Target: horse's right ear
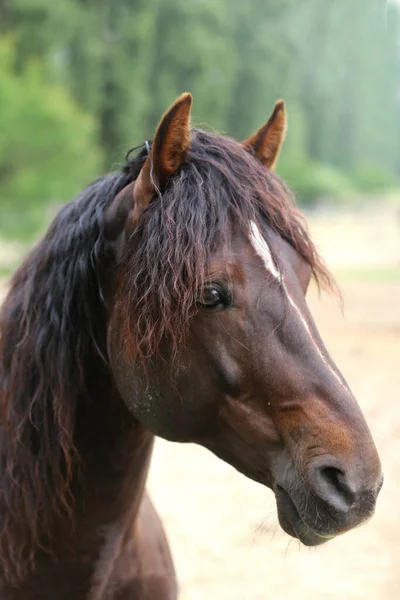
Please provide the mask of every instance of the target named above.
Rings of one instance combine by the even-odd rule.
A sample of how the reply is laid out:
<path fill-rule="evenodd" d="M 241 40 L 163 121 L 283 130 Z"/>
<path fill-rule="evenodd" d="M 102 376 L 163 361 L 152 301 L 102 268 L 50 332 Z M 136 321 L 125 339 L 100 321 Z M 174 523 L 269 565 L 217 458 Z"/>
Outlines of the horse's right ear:
<path fill-rule="evenodd" d="M 190 113 L 193 99 L 191 93 L 183 93 L 174 103 L 163 116 L 157 128 L 153 141 L 150 154 L 146 160 L 137 179 L 134 191 L 135 206 L 132 220 L 136 223 L 144 208 L 148 205 L 156 193 L 161 193 L 170 177 L 177 172 L 184 162 L 191 142 L 190 121 Z"/>
<path fill-rule="evenodd" d="M 129 184 L 119 192 L 106 212 L 104 228 L 106 237 L 115 240 L 124 229 L 127 218 L 130 218 L 129 225 L 134 226 L 145 208 L 157 194 L 162 192 L 169 177 L 178 171 L 185 160 L 191 142 L 190 125 L 190 113 L 192 102 L 192 95 L 184 92 L 174 103 L 163 116 L 157 128 L 149 154 L 144 162 L 137 179 Z"/>

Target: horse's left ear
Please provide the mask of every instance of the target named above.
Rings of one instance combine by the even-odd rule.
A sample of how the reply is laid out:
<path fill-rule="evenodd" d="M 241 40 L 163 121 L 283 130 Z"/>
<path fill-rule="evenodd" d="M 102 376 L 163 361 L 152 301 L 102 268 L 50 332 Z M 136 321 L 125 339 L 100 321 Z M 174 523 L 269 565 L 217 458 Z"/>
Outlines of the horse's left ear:
<path fill-rule="evenodd" d="M 255 155 L 262 164 L 271 170 L 276 166 L 280 151 L 285 138 L 287 127 L 287 119 L 286 115 L 285 104 L 283 100 L 278 100 L 275 104 L 273 111 L 267 122 L 253 135 L 243 142 L 244 145 L 251 148 Z"/>

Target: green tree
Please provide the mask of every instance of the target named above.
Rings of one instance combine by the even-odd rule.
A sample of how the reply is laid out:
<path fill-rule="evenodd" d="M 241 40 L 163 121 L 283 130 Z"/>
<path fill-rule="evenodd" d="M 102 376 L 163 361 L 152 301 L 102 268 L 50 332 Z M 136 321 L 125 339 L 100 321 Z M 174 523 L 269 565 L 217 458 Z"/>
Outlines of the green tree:
<path fill-rule="evenodd" d="M 94 145 L 95 127 L 93 119 L 78 108 L 66 90 L 60 85 L 44 83 L 41 69 L 35 64 L 25 65 L 24 69 L 16 73 L 13 69 L 15 49 L 11 40 L 3 39 L 0 43 L 0 175 L 1 227 L 3 233 L 8 228 L 18 227 L 23 212 L 32 207 L 31 218 L 26 221 L 27 228 L 34 227 L 34 219 L 43 219 L 44 207 L 50 203 L 66 201 L 99 172 L 101 155 Z"/>

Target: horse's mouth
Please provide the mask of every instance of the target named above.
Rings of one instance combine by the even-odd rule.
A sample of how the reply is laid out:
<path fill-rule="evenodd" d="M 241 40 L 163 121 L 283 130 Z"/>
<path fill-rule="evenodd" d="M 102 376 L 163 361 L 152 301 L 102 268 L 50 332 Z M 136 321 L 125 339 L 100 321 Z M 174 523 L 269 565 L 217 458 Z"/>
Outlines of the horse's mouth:
<path fill-rule="evenodd" d="M 285 489 L 277 485 L 275 492 L 276 497 L 279 522 L 283 530 L 288 534 L 300 540 L 305 546 L 317 546 L 322 544 L 332 538 L 326 536 L 322 536 L 309 527 L 304 521 L 300 515 L 294 503 Z"/>

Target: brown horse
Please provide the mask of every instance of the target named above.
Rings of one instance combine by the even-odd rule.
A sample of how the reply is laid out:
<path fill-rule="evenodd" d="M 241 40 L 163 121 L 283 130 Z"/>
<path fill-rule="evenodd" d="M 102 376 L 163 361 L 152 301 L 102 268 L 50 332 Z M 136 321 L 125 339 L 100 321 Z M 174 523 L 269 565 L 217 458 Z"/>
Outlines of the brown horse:
<path fill-rule="evenodd" d="M 47 234 L 16 273 L 1 313 L 0 376 L 0 600 L 102 600 L 106 599 L 171 600 L 178 596 L 174 571 L 162 525 L 144 490 L 155 435 L 174 441 L 200 443 L 247 476 L 273 489 L 280 522 L 286 532 L 312 547 L 364 522 L 372 513 L 382 481 L 381 466 L 370 432 L 350 389 L 324 347 L 304 299 L 311 275 L 323 284 L 330 281 L 286 186 L 272 171 L 285 134 L 286 122 L 284 102 L 278 102 L 268 122 L 244 143 L 189 127 L 192 96 L 184 93 L 162 118 L 153 140 L 134 158 L 129 158 L 122 173 L 100 179 L 60 211 Z"/>

